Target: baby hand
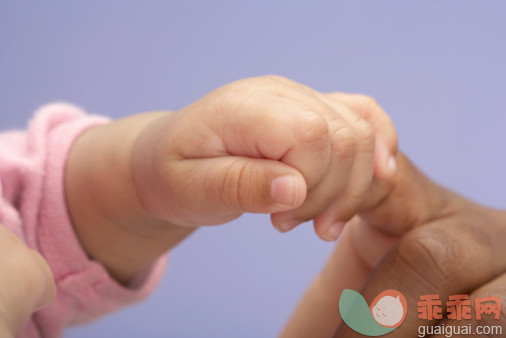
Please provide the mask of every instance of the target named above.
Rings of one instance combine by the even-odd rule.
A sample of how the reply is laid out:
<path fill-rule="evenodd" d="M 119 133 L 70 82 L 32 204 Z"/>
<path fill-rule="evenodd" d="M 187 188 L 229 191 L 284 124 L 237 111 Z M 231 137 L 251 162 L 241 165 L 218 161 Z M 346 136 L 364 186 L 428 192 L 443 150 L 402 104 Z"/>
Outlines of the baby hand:
<path fill-rule="evenodd" d="M 395 171 L 395 155 L 397 151 L 397 136 L 390 119 L 374 101 L 362 95 L 340 94 L 323 94 L 285 78 L 273 76 L 243 80 L 221 87 L 174 114 L 164 114 L 148 125 L 135 141 L 132 159 L 132 172 L 136 193 L 144 209 L 153 216 L 181 226 L 215 225 L 231 221 L 245 212 L 272 214 L 272 222 L 280 232 L 289 231 L 302 222 L 315 218 L 315 230 L 322 239 L 335 240 L 342 225 L 354 215 L 362 202 L 374 176 L 380 179 L 390 178 Z"/>

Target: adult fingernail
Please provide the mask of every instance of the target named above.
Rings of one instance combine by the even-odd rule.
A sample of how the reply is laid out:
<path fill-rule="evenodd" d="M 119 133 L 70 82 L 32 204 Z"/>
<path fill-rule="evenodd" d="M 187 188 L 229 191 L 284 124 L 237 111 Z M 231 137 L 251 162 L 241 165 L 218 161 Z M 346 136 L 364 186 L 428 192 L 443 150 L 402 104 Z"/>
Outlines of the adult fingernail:
<path fill-rule="evenodd" d="M 396 159 L 395 156 L 392 155 L 389 159 L 388 162 L 388 167 L 392 173 L 395 173 L 397 169 Z"/>
<path fill-rule="evenodd" d="M 301 222 L 296 220 L 293 220 L 289 221 L 283 222 L 276 226 L 276 228 L 280 233 L 284 233 L 291 230 L 301 223 Z"/>
<path fill-rule="evenodd" d="M 333 241 L 337 240 L 341 233 L 346 223 L 344 222 L 337 222 L 329 227 L 323 236 L 324 239 L 328 241 Z"/>
<path fill-rule="evenodd" d="M 297 200 L 298 190 L 298 186 L 299 186 L 297 177 L 294 175 L 286 175 L 284 176 L 276 177 L 271 184 L 270 190 L 271 198 L 276 202 L 287 205 L 295 205 Z"/>

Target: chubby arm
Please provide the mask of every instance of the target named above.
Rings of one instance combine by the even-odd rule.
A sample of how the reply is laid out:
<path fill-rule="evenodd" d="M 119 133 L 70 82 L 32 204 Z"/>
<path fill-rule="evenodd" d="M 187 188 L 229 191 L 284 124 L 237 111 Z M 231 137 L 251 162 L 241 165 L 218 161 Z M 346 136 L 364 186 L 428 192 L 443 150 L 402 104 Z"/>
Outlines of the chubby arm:
<path fill-rule="evenodd" d="M 83 247 L 90 257 L 102 263 L 114 278 L 125 284 L 149 266 L 158 257 L 188 236 L 195 228 L 177 226 L 149 215 L 138 200 L 132 172 L 133 149 L 137 139 L 147 126 L 163 116 L 169 116 L 172 112 L 155 112 L 136 115 L 90 129 L 79 137 L 72 148 L 67 161 L 65 180 L 65 188 L 67 203 L 74 227 Z"/>

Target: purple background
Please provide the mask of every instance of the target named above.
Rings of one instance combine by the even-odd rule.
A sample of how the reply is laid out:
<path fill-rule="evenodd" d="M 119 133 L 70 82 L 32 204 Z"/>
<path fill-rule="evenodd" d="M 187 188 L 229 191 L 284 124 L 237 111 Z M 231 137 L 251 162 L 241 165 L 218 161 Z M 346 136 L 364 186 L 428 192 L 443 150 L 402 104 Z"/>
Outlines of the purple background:
<path fill-rule="evenodd" d="M 118 117 L 155 109 L 179 109 L 215 88 L 237 79 L 269 73 L 283 75 L 323 91 L 335 90 L 367 93 L 376 97 L 392 117 L 399 131 L 401 148 L 430 176 L 464 195 L 493 206 L 504 206 L 506 160 L 505 151 L 506 38 L 505 1 L 422 1 L 300 2 L 255 1 L 251 3 L 204 1 L 159 2 L 143 1 L 51 1 L 1 1 L 0 9 L 0 129 L 23 128 L 37 106 L 55 100 L 65 100 L 82 106 L 90 112 Z M 289 234 L 279 235 L 270 225 L 266 215 L 246 215 L 225 226 L 200 231 L 174 250 L 170 267 L 157 293 L 144 303 L 108 317 L 92 325 L 68 331 L 67 337 L 118 337 L 275 336 L 305 288 L 322 265 L 332 246 L 317 239 L 308 223 Z"/>

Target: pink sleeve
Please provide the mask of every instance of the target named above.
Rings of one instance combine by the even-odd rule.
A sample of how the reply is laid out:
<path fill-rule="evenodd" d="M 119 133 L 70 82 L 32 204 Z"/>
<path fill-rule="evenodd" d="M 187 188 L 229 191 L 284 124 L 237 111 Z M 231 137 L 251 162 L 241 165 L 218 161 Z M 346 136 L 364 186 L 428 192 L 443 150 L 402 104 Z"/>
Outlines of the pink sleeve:
<path fill-rule="evenodd" d="M 0 135 L 0 222 L 25 241 L 28 246 L 40 252 L 48 262 L 53 272 L 57 286 L 57 296 L 50 306 L 35 313 L 20 333 L 19 337 L 60 337 L 66 326 L 89 322 L 105 314 L 142 300 L 152 293 L 161 278 L 168 257 L 163 256 L 147 271 L 140 276 L 128 287 L 122 286 L 112 279 L 101 264 L 88 258 L 82 249 L 75 234 L 66 208 L 63 183 L 63 177 L 66 158 L 70 148 L 77 136 L 88 128 L 109 122 L 107 118 L 88 115 L 76 107 L 66 104 L 53 104 L 40 108 L 31 122 L 27 132 L 7 132 Z"/>

